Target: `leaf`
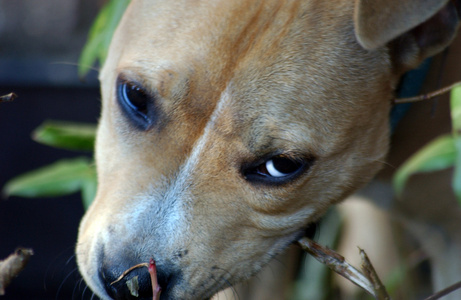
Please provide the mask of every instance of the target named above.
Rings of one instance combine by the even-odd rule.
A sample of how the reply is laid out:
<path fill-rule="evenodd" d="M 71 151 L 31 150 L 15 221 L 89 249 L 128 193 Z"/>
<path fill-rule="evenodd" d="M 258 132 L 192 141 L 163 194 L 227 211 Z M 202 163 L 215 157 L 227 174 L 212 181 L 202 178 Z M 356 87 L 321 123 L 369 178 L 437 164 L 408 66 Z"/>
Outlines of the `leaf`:
<path fill-rule="evenodd" d="M 90 124 L 55 121 L 47 121 L 37 128 L 32 135 L 34 140 L 40 143 L 50 146 L 72 150 L 93 151 L 96 132 L 96 125 Z"/>
<path fill-rule="evenodd" d="M 456 149 L 456 158 L 454 164 L 454 172 L 452 184 L 453 189 L 456 196 L 461 205 L 461 87 L 456 87 L 451 91 L 450 102 L 451 115 L 452 121 L 452 129 L 455 147 Z"/>
<path fill-rule="evenodd" d="M 454 134 L 458 136 L 461 135 L 461 86 L 456 86 L 458 87 L 453 88 L 451 92 L 450 101 L 451 105 L 450 109 L 451 111 L 452 125 Z"/>
<path fill-rule="evenodd" d="M 101 65 L 104 63 L 113 34 L 126 8 L 130 1 L 131 0 L 110 0 L 101 10 L 90 29 L 87 41 L 82 51 L 79 61 L 78 75 L 83 78 L 97 60 Z"/>
<path fill-rule="evenodd" d="M 80 190 L 84 183 L 95 178 L 95 168 L 88 158 L 83 157 L 79 158 L 60 160 L 48 166 L 40 168 L 14 178 L 7 183 L 4 188 L 3 193 L 9 196 L 36 197 L 43 197 L 60 196 L 76 192 Z"/>
<path fill-rule="evenodd" d="M 92 167 L 92 173 L 87 175 L 90 176 L 82 182 L 82 189 L 81 187 L 82 195 L 82 199 L 83 205 L 85 210 L 87 210 L 95 198 L 97 189 L 97 182 L 96 169 Z"/>
<path fill-rule="evenodd" d="M 456 150 L 454 140 L 451 135 L 444 135 L 432 141 L 427 145 L 411 157 L 402 165 L 394 176 L 393 183 L 394 188 L 398 194 L 401 194 L 406 183 L 409 177 L 415 173 L 420 172 L 428 172 L 441 170 L 450 167 L 454 164 L 456 157 Z"/>
<path fill-rule="evenodd" d="M 139 285 L 138 276 L 135 276 L 130 279 L 126 281 L 126 284 L 129 290 L 131 295 L 135 297 L 139 297 Z"/>

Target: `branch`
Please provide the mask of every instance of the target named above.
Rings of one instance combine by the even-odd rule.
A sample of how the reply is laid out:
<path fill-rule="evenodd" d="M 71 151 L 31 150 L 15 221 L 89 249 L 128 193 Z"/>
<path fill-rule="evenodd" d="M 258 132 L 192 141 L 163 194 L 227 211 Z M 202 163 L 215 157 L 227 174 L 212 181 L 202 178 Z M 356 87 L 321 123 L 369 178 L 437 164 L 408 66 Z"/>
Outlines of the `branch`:
<path fill-rule="evenodd" d="M 310 254 L 320 262 L 324 264 L 337 273 L 352 282 L 366 291 L 376 299 L 381 300 L 386 300 L 390 299 L 384 287 L 376 274 L 376 273 L 368 258 L 363 250 L 361 250 L 362 260 L 362 269 L 364 267 L 365 275 L 359 271 L 354 267 L 345 261 L 344 257 L 332 250 L 317 243 L 306 237 L 302 237 L 298 242 L 303 249 Z"/>
<path fill-rule="evenodd" d="M 9 256 L 4 260 L 0 262 L 0 296 L 5 294 L 5 288 L 9 285 L 13 278 L 15 278 L 24 268 L 28 262 L 29 258 L 33 255 L 33 250 L 24 248 L 17 248 L 14 253 Z"/>
<path fill-rule="evenodd" d="M 448 86 L 429 93 L 420 95 L 414 97 L 402 98 L 398 98 L 394 99 L 394 104 L 410 103 L 422 101 L 431 99 L 441 95 L 448 92 L 455 87 L 459 85 L 461 85 L 461 81 L 452 84 Z"/>
<path fill-rule="evenodd" d="M 2 96 L 0 96 L 0 103 L 3 102 L 8 102 L 12 101 L 17 98 L 17 95 L 14 93 L 9 93 L 9 94 Z"/>
<path fill-rule="evenodd" d="M 461 281 L 460 281 L 440 291 L 425 299 L 426 300 L 434 300 L 439 299 L 444 296 L 447 295 L 456 290 L 461 289 Z"/>
<path fill-rule="evenodd" d="M 117 279 L 109 284 L 112 285 L 120 281 L 133 270 L 139 268 L 143 267 L 147 267 L 151 278 L 152 287 L 153 291 L 153 300 L 159 300 L 160 298 L 161 288 L 159 284 L 158 285 L 156 266 L 155 262 L 152 257 L 148 263 L 141 263 L 131 267 L 123 272 Z M 126 281 L 126 283 L 130 291 L 133 296 L 138 297 L 138 290 L 139 288 L 137 280 L 137 276 L 136 276 Z"/>
<path fill-rule="evenodd" d="M 367 278 L 370 279 L 371 283 L 373 284 L 373 288 L 376 294 L 376 298 L 379 299 L 387 299 L 385 300 L 391 299 L 386 290 L 384 286 L 378 276 L 367 255 L 363 249 L 359 248 L 361 259 L 362 257 L 362 263 L 361 267 Z"/>

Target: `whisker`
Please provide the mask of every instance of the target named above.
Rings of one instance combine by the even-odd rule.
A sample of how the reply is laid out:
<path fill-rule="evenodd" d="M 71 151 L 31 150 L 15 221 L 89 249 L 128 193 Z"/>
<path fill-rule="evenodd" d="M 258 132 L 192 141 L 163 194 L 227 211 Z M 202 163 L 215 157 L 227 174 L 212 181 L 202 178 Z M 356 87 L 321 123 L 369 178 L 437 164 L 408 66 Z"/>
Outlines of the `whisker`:
<path fill-rule="evenodd" d="M 61 290 L 68 278 L 78 270 L 78 268 L 74 268 L 63 280 L 58 288 L 58 290 L 57 290 L 55 299 L 57 300 L 60 292 L 61 292 Z"/>
<path fill-rule="evenodd" d="M 92 294 L 89 295 L 91 295 L 90 299 L 92 299 L 96 296 L 94 292 L 93 293 L 87 284 L 85 284 L 85 288 L 84 288 L 82 293 L 81 300 L 82 300 L 86 299 L 84 297 L 86 292 L 88 291 Z M 84 282 L 83 279 L 82 281 Z"/>
<path fill-rule="evenodd" d="M 378 162 L 382 164 L 390 167 L 395 169 L 396 167 L 385 160 L 378 159 L 372 158 L 362 157 L 358 159 L 372 162 Z"/>
<path fill-rule="evenodd" d="M 74 66 L 78 67 L 80 64 L 75 62 L 57 61 L 49 63 L 51 64 L 58 65 L 67 65 Z M 85 67 L 89 67 L 90 70 L 93 70 L 99 73 L 100 72 L 100 68 L 97 68 L 93 66 L 85 65 Z"/>
<path fill-rule="evenodd" d="M 224 278 L 225 283 L 228 285 L 232 292 L 234 299 L 238 299 L 240 300 L 240 296 L 238 292 L 234 286 L 226 279 Z M 227 299 L 227 294 L 226 297 Z"/>
<path fill-rule="evenodd" d="M 78 287 L 80 286 L 78 285 L 82 283 L 80 282 L 84 279 L 83 278 L 79 280 L 74 284 L 74 287 L 72 293 L 72 298 L 73 300 Z"/>
<path fill-rule="evenodd" d="M 72 255 L 71 255 L 69 259 L 65 262 L 65 266 L 69 265 L 70 262 L 74 259 L 76 255 L 74 254 Z"/>
<path fill-rule="evenodd" d="M 65 256 L 66 252 L 72 249 L 72 253 L 73 251 L 74 245 L 67 247 L 56 255 L 52 261 L 48 265 L 44 274 L 43 283 L 44 289 L 46 292 L 47 288 L 47 283 L 46 285 L 47 278 L 49 275 L 51 268 L 56 266 L 57 264 L 58 259 L 60 259 L 64 254 Z M 56 267 L 51 275 L 50 274 L 51 278 L 49 279 L 53 279 L 57 270 Z M 68 259 L 69 262 L 75 255 L 75 254 L 73 254 L 70 260 Z M 64 264 L 67 265 L 67 264 L 68 263 Z"/>
<path fill-rule="evenodd" d="M 85 287 L 82 292 L 81 299 L 81 300 L 85 300 L 84 299 L 85 294 L 88 289 L 88 285 L 85 285 Z M 83 282 L 83 277 L 82 280 Z"/>

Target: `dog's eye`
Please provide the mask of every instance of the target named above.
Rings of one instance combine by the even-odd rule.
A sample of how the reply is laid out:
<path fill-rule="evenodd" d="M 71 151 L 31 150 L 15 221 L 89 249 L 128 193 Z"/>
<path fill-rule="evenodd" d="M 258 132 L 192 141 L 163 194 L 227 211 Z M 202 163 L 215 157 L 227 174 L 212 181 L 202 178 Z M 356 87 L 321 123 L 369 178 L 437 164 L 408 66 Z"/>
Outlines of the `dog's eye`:
<path fill-rule="evenodd" d="M 145 130 L 149 128 L 153 124 L 154 117 L 150 111 L 153 104 L 153 99 L 145 90 L 142 86 L 133 82 L 127 81 L 122 79 L 118 79 L 117 84 L 117 98 L 118 102 L 122 109 L 125 115 L 140 129 Z"/>
<path fill-rule="evenodd" d="M 253 182 L 261 182 L 271 184 L 281 184 L 292 180 L 304 170 L 313 163 L 313 160 L 296 160 L 282 155 L 278 155 L 270 158 L 261 163 L 254 167 L 246 168 L 243 172 L 246 179 Z"/>
<path fill-rule="evenodd" d="M 120 90 L 121 96 L 123 100 L 131 109 L 136 111 L 141 114 L 146 115 L 147 111 L 147 104 L 148 98 L 143 90 L 138 86 L 128 82 L 126 82 L 120 85 Z"/>
<path fill-rule="evenodd" d="M 265 175 L 277 178 L 289 176 L 291 174 L 297 171 L 302 165 L 302 164 L 296 161 L 283 157 L 275 157 L 268 160 L 264 163 L 258 166 L 257 170 L 259 174 Z"/>

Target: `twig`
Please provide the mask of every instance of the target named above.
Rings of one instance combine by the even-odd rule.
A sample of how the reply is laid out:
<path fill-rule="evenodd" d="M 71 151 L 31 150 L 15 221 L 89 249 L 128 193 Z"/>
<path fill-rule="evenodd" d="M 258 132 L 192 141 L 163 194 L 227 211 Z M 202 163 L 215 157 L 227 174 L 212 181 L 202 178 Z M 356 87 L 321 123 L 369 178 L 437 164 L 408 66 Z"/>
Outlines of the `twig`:
<path fill-rule="evenodd" d="M 461 85 L 461 81 L 452 84 L 448 86 L 429 93 L 413 97 L 403 98 L 398 98 L 394 99 L 394 104 L 410 103 L 422 101 L 431 99 L 438 96 L 448 92 L 455 87 L 459 85 Z"/>
<path fill-rule="evenodd" d="M 15 278 L 24 268 L 28 262 L 30 257 L 33 255 L 33 250 L 24 248 L 17 248 L 14 253 L 9 256 L 4 260 L 0 262 L 0 296 L 5 294 L 5 288 L 9 285 L 13 278 Z"/>
<path fill-rule="evenodd" d="M 110 285 L 112 285 L 120 281 L 129 273 L 135 269 L 143 267 L 149 267 L 149 263 L 141 263 L 131 267 L 123 272 L 116 280 L 110 283 Z"/>
<path fill-rule="evenodd" d="M 371 295 L 378 299 L 373 286 L 372 282 L 364 275 L 354 267 L 345 261 L 344 257 L 340 255 L 334 251 L 323 246 L 317 243 L 306 237 L 302 237 L 298 242 L 302 248 L 323 264 L 327 266 L 332 270 L 349 280 L 366 291 Z"/>
<path fill-rule="evenodd" d="M 460 281 L 436 293 L 435 294 L 428 297 L 424 300 L 434 300 L 439 299 L 444 296 L 456 290 L 461 289 L 461 281 Z"/>
<path fill-rule="evenodd" d="M 367 255 L 363 249 L 359 248 L 361 259 L 362 257 L 362 262 L 361 267 L 363 271 L 367 277 L 371 282 L 373 284 L 373 288 L 377 299 L 382 299 L 389 300 L 391 299 L 386 290 L 384 286 L 378 276 Z"/>
<path fill-rule="evenodd" d="M 152 284 L 153 294 L 153 300 L 159 300 L 160 298 L 161 288 L 159 284 L 158 285 L 157 276 L 156 265 L 154 260 L 155 259 L 151 258 L 149 263 L 148 270 L 150 274 Z"/>
<path fill-rule="evenodd" d="M 365 274 L 362 273 L 345 261 L 344 257 L 332 250 L 317 243 L 306 237 L 304 237 L 297 241 L 305 251 L 306 251 L 319 261 L 327 266 L 332 270 L 363 289 L 378 300 L 389 300 L 390 298 L 366 254 L 361 248 L 360 253 L 362 260 L 362 268 Z"/>
<path fill-rule="evenodd" d="M 8 102 L 12 101 L 18 97 L 15 93 L 9 93 L 9 94 L 2 96 L 0 96 L 0 103 L 3 102 Z"/>
<path fill-rule="evenodd" d="M 131 267 L 123 272 L 116 280 L 109 284 L 112 285 L 120 281 L 127 275 L 132 271 L 135 269 L 143 267 L 147 267 L 151 278 L 152 287 L 153 291 L 153 300 L 159 300 L 160 298 L 161 288 L 159 284 L 158 285 L 156 266 L 155 262 L 153 258 L 151 258 L 149 262 L 150 263 L 141 263 Z M 133 290 L 132 292 L 130 288 L 130 291 L 133 295 Z"/>

